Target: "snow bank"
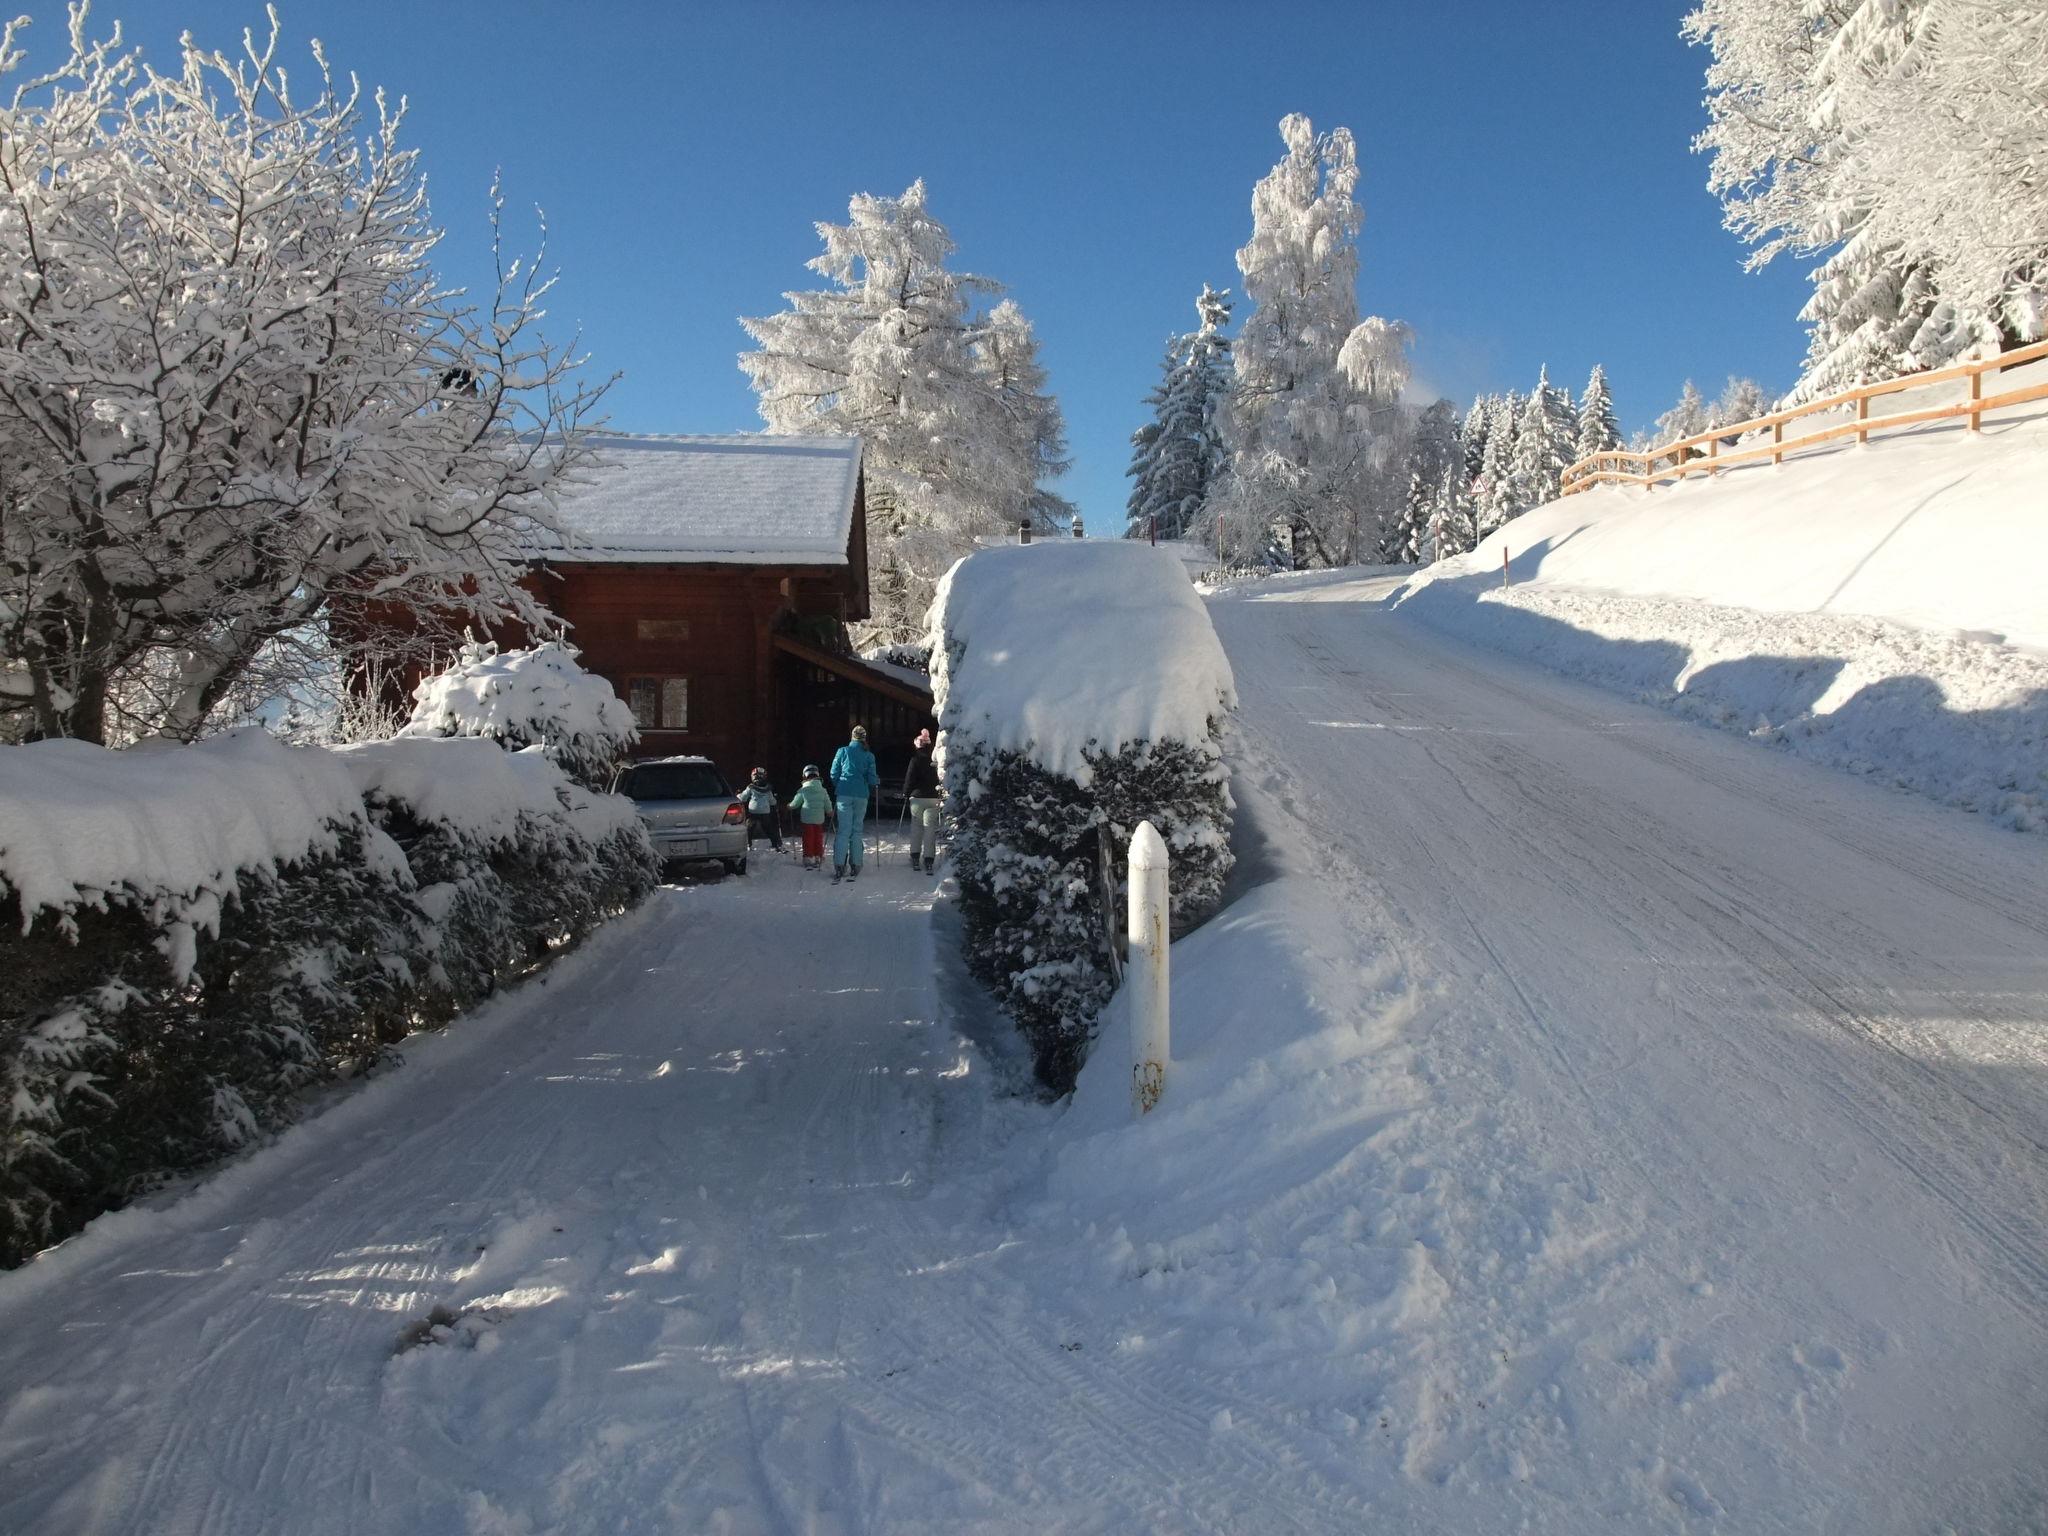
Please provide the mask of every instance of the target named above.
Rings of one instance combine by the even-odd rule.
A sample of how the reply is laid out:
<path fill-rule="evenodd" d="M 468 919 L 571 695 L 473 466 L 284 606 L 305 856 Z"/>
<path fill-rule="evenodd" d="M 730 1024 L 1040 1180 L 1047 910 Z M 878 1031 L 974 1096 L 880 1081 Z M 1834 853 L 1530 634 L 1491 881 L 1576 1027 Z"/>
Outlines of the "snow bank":
<path fill-rule="evenodd" d="M 1396 600 L 1403 615 L 1813 759 L 1982 813 L 2022 831 L 2048 831 L 2048 593 L 2035 558 L 2042 484 L 2048 484 L 2048 412 L 2018 407 L 1974 437 L 1952 424 L 1901 433 L 1869 443 L 1654 490 L 1605 489 L 1555 501 L 1515 519 L 1469 554 L 1419 572 Z M 1502 551 L 1510 555 L 1512 586 L 1501 588 Z"/>
<path fill-rule="evenodd" d="M 2048 482 L 2048 411 L 2035 404 L 1992 414 L 1974 438 L 1955 422 L 1931 424 L 1796 457 L 1780 467 L 1757 463 L 1651 490 L 1607 487 L 1554 501 L 1516 517 L 1466 556 L 1440 563 L 1417 578 L 1417 587 L 1448 576 L 1500 577 L 1504 547 L 1512 558 L 1514 582 L 1680 598 L 1759 611 L 1860 615 L 2048 651 L 2048 590 L 2041 579 L 2043 488 Z M 1903 396 L 1897 410 L 1934 401 L 1949 385 Z M 2042 370 L 2038 364 L 2003 375 L 2000 387 L 2015 387 Z"/>
<path fill-rule="evenodd" d="M 1047 771 L 1087 785 L 1091 771 L 1083 749 L 1113 753 L 1141 741 L 1200 740 L 1236 703 L 1230 668 L 1207 614 L 1174 553 L 1133 541 L 1068 541 L 988 548 L 957 563 L 940 583 L 933 609 L 932 682 L 943 728 L 974 735 L 997 751 L 1015 751 Z"/>
<path fill-rule="evenodd" d="M 541 746 L 506 752 L 490 740 L 402 736 L 391 740 L 340 747 L 334 753 L 361 796 L 376 802 L 403 804 L 421 819 L 486 846 L 505 846 L 520 840 L 522 820 L 561 818 L 583 841 L 596 845 L 616 835 L 630 835 L 640 825 L 631 800 L 619 795 L 595 794 L 567 782 Z"/>
<path fill-rule="evenodd" d="M 336 827 L 363 823 L 363 803 L 353 780 L 332 753 L 288 746 L 252 727 L 185 748 L 115 750 L 69 739 L 0 748 L 0 882 L 18 896 L 24 926 L 46 909 L 68 914 L 83 906 L 105 909 L 110 899 L 138 900 L 164 921 L 210 923 L 247 877 L 334 847 Z"/>

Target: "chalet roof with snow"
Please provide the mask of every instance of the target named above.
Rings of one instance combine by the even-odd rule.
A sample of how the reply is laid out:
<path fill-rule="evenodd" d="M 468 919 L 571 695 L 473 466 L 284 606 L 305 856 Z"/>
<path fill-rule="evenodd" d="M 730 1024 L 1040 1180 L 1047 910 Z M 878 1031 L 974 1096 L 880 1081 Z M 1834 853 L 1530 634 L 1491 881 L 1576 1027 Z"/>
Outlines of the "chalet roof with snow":
<path fill-rule="evenodd" d="M 558 494 L 558 518 L 575 542 L 567 546 L 550 538 L 541 553 L 558 562 L 845 566 L 848 562 L 850 533 L 861 466 L 861 443 L 857 437 L 743 435 L 713 436 L 605 434 L 592 435 L 598 461 Z"/>

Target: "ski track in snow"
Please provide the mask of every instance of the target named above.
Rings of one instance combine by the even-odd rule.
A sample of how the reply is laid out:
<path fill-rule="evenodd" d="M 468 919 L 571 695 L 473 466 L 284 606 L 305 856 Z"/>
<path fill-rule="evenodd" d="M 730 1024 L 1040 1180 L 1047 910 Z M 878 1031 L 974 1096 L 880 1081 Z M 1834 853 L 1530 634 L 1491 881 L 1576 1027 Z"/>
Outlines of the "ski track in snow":
<path fill-rule="evenodd" d="M 2048 1530 L 2048 862 L 2032 840 L 1680 721 L 1432 633 L 1384 609 L 1394 579 L 1273 585 L 1211 602 L 1244 702 L 1233 769 L 1268 882 L 1288 898 L 1253 936 L 1301 945 L 1301 978 L 1261 979 L 1273 1009 L 1302 994 L 1319 1015 L 1265 1057 L 1188 1040 L 1161 1108 L 1130 1136 L 1054 1109 L 992 1093 L 993 1070 L 935 984 L 931 883 L 886 860 L 842 889 L 770 857 L 747 879 L 666 888 L 545 978 L 406 1048 L 407 1062 L 171 1204 L 119 1213 L 0 1284 L 0 1529 L 8 1532 L 711 1533 L 1544 1531 L 1896 1532 Z M 400 1332 L 437 1305 L 462 1315 L 443 1341 L 398 1351 Z M 1260 1145 L 1214 1145 L 1249 1124 Z"/>

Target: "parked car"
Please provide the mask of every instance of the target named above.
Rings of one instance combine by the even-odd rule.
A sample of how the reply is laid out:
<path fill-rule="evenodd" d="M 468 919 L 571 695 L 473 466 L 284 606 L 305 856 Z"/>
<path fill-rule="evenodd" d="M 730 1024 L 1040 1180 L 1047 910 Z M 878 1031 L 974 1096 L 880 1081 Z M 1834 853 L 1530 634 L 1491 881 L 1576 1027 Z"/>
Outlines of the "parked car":
<path fill-rule="evenodd" d="M 678 756 L 637 762 L 624 770 L 618 790 L 633 800 L 658 855 L 665 863 L 719 860 L 731 874 L 745 874 L 747 866 L 747 825 L 744 809 L 718 768 L 708 759 L 697 756 Z"/>

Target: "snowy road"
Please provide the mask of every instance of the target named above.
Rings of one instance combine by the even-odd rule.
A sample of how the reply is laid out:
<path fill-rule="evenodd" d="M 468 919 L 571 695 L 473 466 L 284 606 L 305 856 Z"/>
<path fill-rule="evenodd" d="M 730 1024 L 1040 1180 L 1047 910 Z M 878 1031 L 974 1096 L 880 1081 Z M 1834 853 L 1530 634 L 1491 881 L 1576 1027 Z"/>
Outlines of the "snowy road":
<path fill-rule="evenodd" d="M 1589 1489 L 1633 1466 L 1663 1480 L 1675 1508 L 1747 1530 L 2042 1530 L 2048 1516 L 2048 850 L 2042 843 L 1668 717 L 1425 630 L 1383 607 L 1392 580 L 1352 580 L 1246 592 L 1211 603 L 1243 696 L 1246 787 L 1283 810 L 1284 838 L 1388 929 L 1435 997 L 1411 1030 L 1433 1138 L 1466 1190 L 1438 1252 L 1455 1298 L 1443 1332 L 1467 1343 L 1447 1372 L 1477 1399 L 1528 1394 L 1487 1358 L 1543 1360 L 1560 1383 L 1594 1394 L 1560 1417 L 1574 1452 L 1604 1464 Z M 1503 1281 L 1530 1189 L 1573 1186 L 1608 1215 L 1590 1224 L 1612 1251 Z"/>
<path fill-rule="evenodd" d="M 988 1533 L 1549 1532 L 1904 1533 L 2048 1530 L 2048 862 L 2043 845 L 1441 638 L 1382 609 L 1387 582 L 1271 586 L 1211 603 L 1242 692 L 1243 900 L 1186 944 L 1185 1033 L 1162 1110 L 1126 1128 L 1114 1070 L 1059 1113 L 992 1093 L 990 1062 L 951 1026 L 927 883 L 887 864 L 838 891 L 775 860 L 749 879 L 667 889 L 534 985 L 425 1041 L 391 1072 L 171 1206 L 121 1212 L 0 1285 L 0 1531 L 11 1533 Z M 398 1350 L 401 1333 L 438 1306 L 457 1319 L 439 1342 Z"/>
<path fill-rule="evenodd" d="M 0 1277 L 0 1532 L 31 1533 L 729 1532 L 1332 1530 L 1344 1505 L 1292 1480 L 1257 1436 L 1212 1446 L 1205 1407 L 1150 1384 L 1071 1329 L 1058 1284 L 1034 1285 L 1032 1264 L 996 1265 L 1021 1243 L 997 1209 L 1005 1179 L 991 1144 L 1048 1111 L 991 1095 L 988 1068 L 937 1020 L 928 881 L 906 871 L 901 852 L 846 889 L 769 858 L 747 879 L 663 891 L 548 978 L 407 1052 L 410 1062 L 168 1210 L 125 1211 L 27 1271 Z M 402 1329 L 437 1305 L 461 1316 L 447 1341 L 394 1353 Z"/>

